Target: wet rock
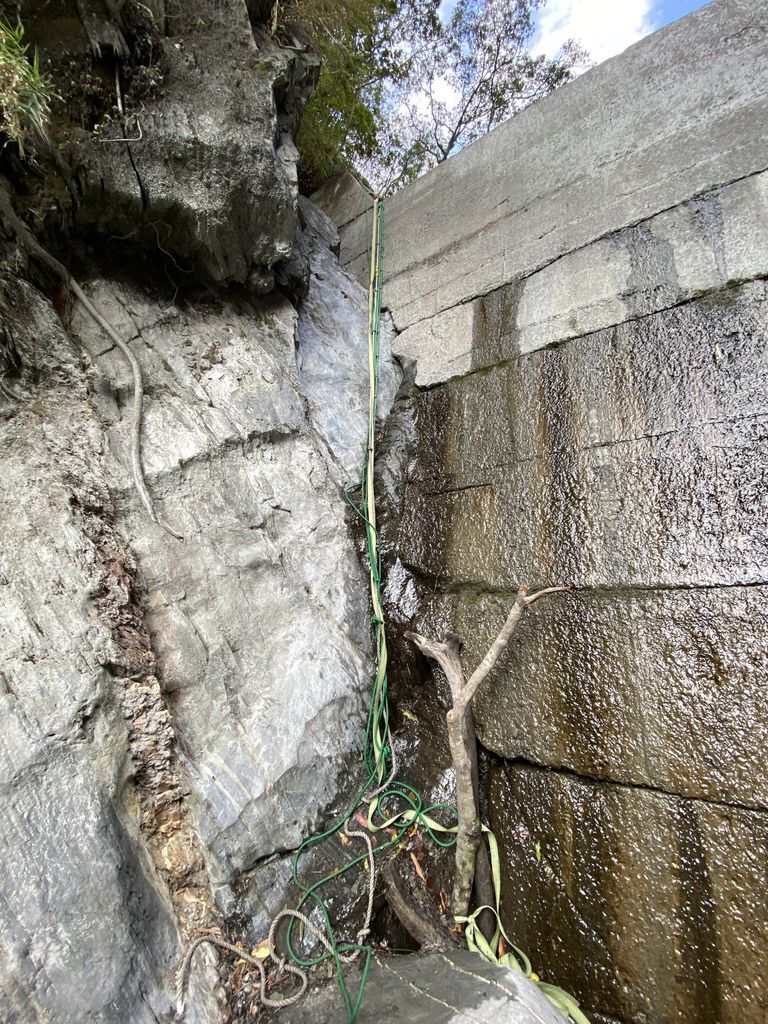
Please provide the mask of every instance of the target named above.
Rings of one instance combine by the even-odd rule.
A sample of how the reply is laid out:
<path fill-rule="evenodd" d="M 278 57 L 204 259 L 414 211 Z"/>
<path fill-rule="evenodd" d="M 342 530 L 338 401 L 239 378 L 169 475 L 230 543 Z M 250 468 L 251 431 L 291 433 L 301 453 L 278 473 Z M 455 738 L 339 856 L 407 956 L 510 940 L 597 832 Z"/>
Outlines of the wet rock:
<path fill-rule="evenodd" d="M 348 531 L 334 466 L 307 421 L 295 363 L 296 312 L 286 299 L 269 299 L 257 306 L 234 297 L 208 303 L 166 308 L 135 288 L 105 280 L 91 283 L 89 293 L 130 338 L 151 396 L 144 419 L 144 463 L 161 515 L 185 536 L 180 543 L 149 522 L 136 502 L 128 474 L 127 410 L 104 405 L 110 440 L 109 462 L 115 490 L 122 495 L 120 523 L 130 540 L 148 591 L 148 625 L 158 650 L 159 677 L 169 701 L 215 886 L 227 886 L 273 850 L 295 848 L 334 797 L 343 756 L 360 742 L 369 670 L 364 581 Z M 98 374 L 127 396 L 129 381 L 118 353 L 105 349 L 99 331 L 78 311 L 74 327 Z M 339 425 L 347 444 L 363 445 L 365 425 L 349 418 Z M 336 376 L 326 385 L 337 390 L 344 384 Z M 365 365 L 361 358 L 357 370 L 364 381 Z"/>
<path fill-rule="evenodd" d="M 416 362 L 418 385 L 427 386 L 551 345 L 669 308 L 700 295 L 765 276 L 768 269 L 763 241 L 768 227 L 765 216 L 768 175 L 758 174 L 721 188 L 567 254 L 524 279 L 420 321 L 399 334 L 394 348 L 399 357 Z"/>
<path fill-rule="evenodd" d="M 767 925 L 761 907 L 766 797 L 762 760 L 768 729 L 759 682 L 767 639 L 763 608 L 768 556 L 765 531 L 766 294 L 764 281 L 754 281 L 539 351 L 517 356 L 518 295 L 513 285 L 479 300 L 471 316 L 472 359 L 509 360 L 475 369 L 421 393 L 414 403 L 415 433 L 388 597 L 395 605 L 390 617 L 438 638 L 451 628 L 464 635 L 466 671 L 474 670 L 506 615 L 518 584 L 573 583 L 577 592 L 540 603 L 531 611 L 474 702 L 478 734 L 491 753 L 488 809 L 502 846 L 506 918 L 512 935 L 551 979 L 583 996 L 599 1021 L 759 1021 L 765 1014 Z M 410 706 L 419 710 L 418 734 L 436 745 L 429 784 L 437 788 L 445 763 L 437 729 L 444 728 L 445 696 L 436 685 L 422 698 L 424 672 L 396 634 L 391 645 L 394 664 L 410 663 L 403 686 Z M 669 265 L 654 247 L 636 267 L 664 298 Z M 421 771 L 431 756 L 421 748 L 409 759 Z M 494 768 L 494 755 L 511 761 Z"/>
<path fill-rule="evenodd" d="M 152 763 L 138 753 L 143 742 L 155 742 L 132 716 L 125 696 L 131 686 L 151 687 L 152 662 L 146 660 L 131 608 L 134 566 L 113 546 L 105 564 L 110 516 L 100 426 L 91 407 L 77 352 L 48 302 L 28 284 L 6 280 L 6 314 L 12 326 L 22 367 L 10 416 L 1 423 L 3 460 L 0 644 L 3 666 L 0 687 L 0 852 L 3 897 L 0 906 L 3 955 L 0 989 L 0 1017 L 18 1023 L 128 1020 L 149 1024 L 170 1007 L 160 979 L 170 970 L 178 947 L 178 927 L 167 885 L 189 896 L 190 918 L 206 922 L 205 895 L 193 881 L 170 870 L 164 882 L 145 846 L 159 825 L 156 799 L 162 793 L 170 810 L 177 778 L 172 763 Z M 101 544 L 85 523 L 98 509 L 105 530 Z M 126 681 L 125 674 L 139 672 L 144 683 Z M 143 766 L 150 773 L 138 784 L 134 776 Z M 183 836 L 182 822 L 170 831 Z"/>
<path fill-rule="evenodd" d="M 20 1022 L 129 1019 L 147 1023 L 168 1012 L 182 934 L 223 923 L 223 914 L 261 926 L 262 896 L 239 884 L 244 873 L 313 832 L 347 778 L 348 756 L 362 744 L 370 666 L 367 586 L 345 518 L 337 453 L 363 451 L 367 422 L 360 397 L 368 386 L 365 339 L 341 346 L 335 334 L 313 334 L 316 358 L 327 343 L 330 369 L 310 390 L 318 409 L 339 401 L 343 387 L 355 388 L 354 413 L 338 420 L 332 446 L 312 424 L 296 365 L 297 313 L 287 299 L 188 289 L 184 296 L 159 295 L 153 283 L 95 276 L 83 286 L 137 356 L 145 383 L 141 446 L 147 481 L 161 517 L 185 536 L 181 542 L 150 521 L 134 490 L 129 457 L 133 383 L 122 357 L 78 306 L 72 312 L 68 336 L 49 302 L 30 285 L 11 278 L 4 282 L 4 318 L 14 346 L 17 396 L 3 413 L 5 509 L 1 585 L 7 590 L 0 619 L 3 792 L 3 930 L 9 950 L 2 986 L 2 1018 Z M 228 1013 L 214 998 L 213 957 L 201 954 L 189 997 L 189 1020 L 214 1024 Z M 344 331 L 344 298 L 316 296 L 313 308 L 330 333 Z M 347 332 L 359 329 L 360 288 L 352 286 Z M 284 903 L 287 877 L 268 894 Z"/>
<path fill-rule="evenodd" d="M 712 1024 L 756 1024 L 764 1020 L 768 1006 L 768 979 L 764 954 L 768 925 L 759 879 L 765 877 L 768 820 L 764 812 L 673 797 L 643 789 L 596 783 L 519 764 L 494 769 L 489 776 L 492 822 L 500 841 L 506 885 L 501 912 L 511 938 L 526 951 L 538 972 L 583 997 L 585 1010 L 625 1021 L 688 1020 Z"/>
<path fill-rule="evenodd" d="M 766 539 L 751 528 L 766 472 L 764 444 L 768 422 L 758 420 L 711 426 L 690 434 L 629 442 L 620 449 L 589 449 L 573 458 L 514 463 L 492 472 L 485 483 L 433 494 L 411 487 L 400 558 L 421 572 L 436 576 L 446 573 L 456 581 L 509 589 L 522 580 L 568 581 L 577 586 L 704 586 L 756 584 L 765 582 Z M 433 532 L 421 530 L 425 522 Z"/>
<path fill-rule="evenodd" d="M 359 480 L 362 468 L 369 413 L 368 377 L 364 370 L 368 360 L 368 292 L 341 268 L 333 251 L 336 234 L 332 224 L 318 208 L 303 199 L 302 205 L 307 225 L 305 230 L 312 258 L 312 275 L 309 292 L 300 309 L 298 324 L 298 369 L 301 388 L 308 401 L 310 418 L 316 430 L 324 438 L 340 465 L 339 483 L 354 483 Z M 384 317 L 381 328 L 377 413 L 382 422 L 391 408 L 401 380 L 401 371 L 391 352 L 393 333 L 390 321 Z"/>
<path fill-rule="evenodd" d="M 523 580 L 564 580 L 576 585 L 625 586 L 729 585 L 765 582 L 766 538 L 753 528 L 755 511 L 763 502 L 766 367 L 763 353 L 767 326 L 765 285 L 761 282 L 716 295 L 470 376 L 429 391 L 419 408 L 420 452 L 412 472 L 399 556 L 419 571 L 460 581 L 508 588 Z"/>
<path fill-rule="evenodd" d="M 407 1021 L 416 1024 L 463 1024 L 467 1022 L 497 1022 L 505 1024 L 555 1024 L 562 1019 L 534 984 L 519 974 L 486 961 L 476 955 L 457 950 L 446 954 L 415 955 L 396 957 L 375 956 L 365 986 L 365 1019 L 372 1024 Z M 306 1000 L 281 1014 L 281 1019 L 290 1024 L 311 1020 L 317 1024 L 329 1024 L 344 1014 L 339 988 L 327 986 L 323 991 L 311 994 Z M 349 991 L 356 992 L 359 971 L 352 971 Z"/>

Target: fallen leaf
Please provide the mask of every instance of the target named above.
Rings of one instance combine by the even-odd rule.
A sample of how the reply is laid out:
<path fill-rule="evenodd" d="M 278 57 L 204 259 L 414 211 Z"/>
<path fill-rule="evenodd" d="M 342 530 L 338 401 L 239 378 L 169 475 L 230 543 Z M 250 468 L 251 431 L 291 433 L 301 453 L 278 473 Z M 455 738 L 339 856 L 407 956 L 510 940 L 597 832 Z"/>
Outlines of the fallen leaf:
<path fill-rule="evenodd" d="M 426 884 L 427 879 L 421 867 L 415 854 L 411 851 L 410 856 L 415 870 L 420 879 Z"/>
<path fill-rule="evenodd" d="M 411 721 L 418 722 L 417 716 L 412 712 L 406 708 L 400 708 L 401 714 L 407 719 Z"/>
<path fill-rule="evenodd" d="M 269 943 L 268 939 L 264 939 L 258 946 L 251 950 L 251 956 L 257 959 L 262 960 L 266 959 L 269 955 L 270 951 Z"/>

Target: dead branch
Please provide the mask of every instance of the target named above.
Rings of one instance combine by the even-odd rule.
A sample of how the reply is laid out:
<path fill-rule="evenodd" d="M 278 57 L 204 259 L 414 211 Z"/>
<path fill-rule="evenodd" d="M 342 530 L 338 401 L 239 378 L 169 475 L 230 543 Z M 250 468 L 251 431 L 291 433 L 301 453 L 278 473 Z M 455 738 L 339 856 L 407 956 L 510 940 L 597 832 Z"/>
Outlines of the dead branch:
<path fill-rule="evenodd" d="M 568 586 L 549 587 L 532 594 L 527 586 L 521 586 L 504 625 L 479 665 L 466 682 L 459 655 L 462 640 L 455 634 L 448 634 L 444 641 L 436 641 L 411 632 L 404 634 L 429 658 L 436 661 L 446 675 L 453 699 L 453 705 L 446 715 L 449 744 L 456 777 L 458 824 L 456 850 L 456 870 L 453 895 L 453 911 L 455 916 L 468 916 L 473 883 L 482 903 L 493 904 L 491 877 L 486 848 L 481 845 L 482 831 L 480 817 L 477 742 L 470 702 L 506 647 L 525 610 L 546 595 L 570 590 Z M 482 850 L 483 864 L 478 866 L 478 853 Z"/>
<path fill-rule="evenodd" d="M 470 677 L 462 691 L 459 701 L 454 703 L 453 713 L 460 714 L 466 708 L 506 647 L 525 610 L 541 598 L 550 594 L 570 590 L 568 586 L 549 587 L 530 595 L 529 587 L 523 585 L 519 589 L 516 599 L 501 630 L 479 665 Z"/>
<path fill-rule="evenodd" d="M 406 632 L 405 636 L 413 642 L 425 656 L 437 662 L 446 676 L 451 692 L 454 704 L 458 698 L 465 684 L 465 678 L 459 655 L 462 647 L 462 639 L 457 634 L 451 633 L 447 634 L 444 641 L 432 640 L 412 632 Z"/>
<path fill-rule="evenodd" d="M 479 813 L 479 780 L 477 742 L 471 707 L 466 707 L 462 716 L 456 718 L 454 722 L 448 721 L 448 740 L 457 782 L 457 805 L 459 820 L 456 853 L 457 868 L 453 898 L 454 914 L 465 914 L 457 906 L 469 905 L 473 880 L 477 882 L 475 894 L 479 905 L 493 905 L 493 897 L 490 864 L 487 852 L 481 842 L 481 825 Z M 461 637 L 454 633 L 447 633 L 444 641 L 437 641 L 406 631 L 405 636 L 413 641 L 423 654 L 438 663 L 445 675 L 449 685 L 455 709 L 461 698 L 466 682 L 459 655 L 463 644 Z M 468 881 L 469 889 L 465 894 L 463 884 L 460 893 L 455 889 L 458 878 L 466 879 L 466 869 L 460 870 L 459 865 L 471 862 L 472 866 Z M 493 930 L 493 923 L 489 916 L 480 920 L 481 931 L 489 938 Z M 478 853 L 482 862 L 479 871 L 475 871 Z"/>

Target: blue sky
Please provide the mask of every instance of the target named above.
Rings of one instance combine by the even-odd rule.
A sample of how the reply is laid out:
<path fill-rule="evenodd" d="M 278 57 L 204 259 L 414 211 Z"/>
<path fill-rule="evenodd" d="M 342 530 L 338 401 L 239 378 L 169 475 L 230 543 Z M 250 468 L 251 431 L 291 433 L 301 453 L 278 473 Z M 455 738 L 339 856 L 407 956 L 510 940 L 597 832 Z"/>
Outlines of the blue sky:
<path fill-rule="evenodd" d="M 553 55 L 566 38 L 574 38 L 584 46 L 594 63 L 598 63 L 620 52 L 644 36 L 705 5 L 705 0 L 549 0 L 539 15 L 539 33 L 533 49 Z"/>
<path fill-rule="evenodd" d="M 593 63 L 598 63 L 622 51 L 642 37 L 705 5 L 706 0 L 549 0 L 539 16 L 539 27 L 534 46 L 535 51 L 553 55 L 565 39 L 574 38 L 587 50 Z M 456 0 L 443 0 L 442 9 L 447 14 L 453 7 Z"/>

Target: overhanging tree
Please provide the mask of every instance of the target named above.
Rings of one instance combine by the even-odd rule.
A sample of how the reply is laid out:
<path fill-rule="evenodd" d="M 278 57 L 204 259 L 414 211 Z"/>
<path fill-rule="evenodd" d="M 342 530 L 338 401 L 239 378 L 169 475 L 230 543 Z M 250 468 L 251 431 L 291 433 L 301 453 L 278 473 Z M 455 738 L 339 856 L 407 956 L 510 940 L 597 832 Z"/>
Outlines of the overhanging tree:
<path fill-rule="evenodd" d="M 319 87 L 304 115 L 297 139 L 300 156 L 300 174 L 303 191 L 310 192 L 331 175 L 351 164 L 380 160 L 382 156 L 382 126 L 384 122 L 387 89 L 405 81 L 410 71 L 413 55 L 425 39 L 433 39 L 440 30 L 438 0 L 298 0 L 288 0 L 280 9 L 280 31 L 306 39 L 321 56 L 322 62 Z"/>
<path fill-rule="evenodd" d="M 586 55 L 571 41 L 552 57 L 530 53 L 535 33 L 535 14 L 548 0 L 459 0 L 446 22 L 439 19 L 439 0 L 290 0 L 281 8 L 281 27 L 306 38 L 319 52 L 323 61 L 318 92 L 307 108 L 298 137 L 303 189 L 310 192 L 334 173 L 351 164 L 382 192 L 405 182 L 467 145 L 525 106 L 569 80 Z"/>
<path fill-rule="evenodd" d="M 586 54 L 573 40 L 565 44 L 558 54 L 551 57 L 530 53 L 535 33 L 535 12 L 544 6 L 547 0 L 458 0 L 450 19 L 412 49 L 407 74 L 389 84 L 384 100 L 385 120 L 378 139 L 379 151 L 362 163 L 365 174 L 381 188 L 413 177 L 442 161 L 534 101 L 571 79 L 575 68 L 586 61 Z"/>

